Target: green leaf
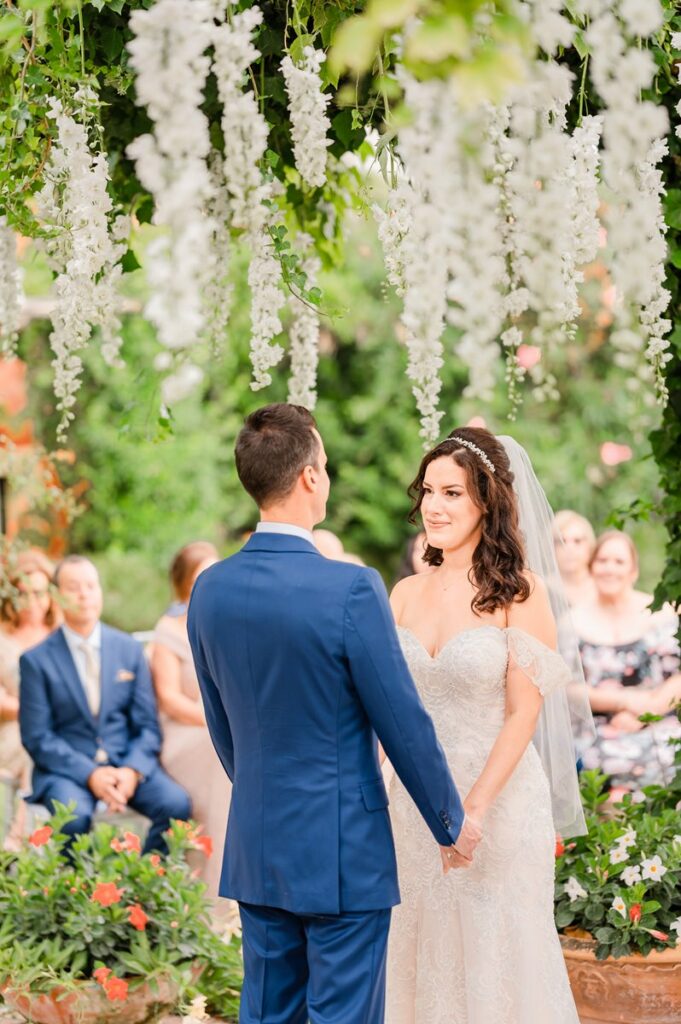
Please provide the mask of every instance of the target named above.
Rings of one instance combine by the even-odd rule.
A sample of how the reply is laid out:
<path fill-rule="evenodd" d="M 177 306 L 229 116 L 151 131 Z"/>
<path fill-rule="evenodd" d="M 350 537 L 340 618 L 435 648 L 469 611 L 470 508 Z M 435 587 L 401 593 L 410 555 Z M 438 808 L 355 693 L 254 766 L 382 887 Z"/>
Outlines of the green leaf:
<path fill-rule="evenodd" d="M 359 74 L 370 67 L 376 55 L 381 35 L 381 29 L 379 24 L 371 20 L 365 15 L 361 15 L 344 22 L 338 31 L 328 58 L 331 71 L 339 73 L 349 70 Z"/>
<path fill-rule="evenodd" d="M 420 62 L 436 64 L 450 57 L 462 59 L 470 55 L 470 33 L 465 20 L 459 14 L 432 16 L 424 21 L 409 38 L 405 47 L 405 57 L 408 62 Z"/>
<path fill-rule="evenodd" d="M 124 273 L 129 273 L 138 269 L 141 269 L 141 265 L 138 260 L 136 255 L 132 249 L 128 249 L 121 259 L 121 265 Z"/>

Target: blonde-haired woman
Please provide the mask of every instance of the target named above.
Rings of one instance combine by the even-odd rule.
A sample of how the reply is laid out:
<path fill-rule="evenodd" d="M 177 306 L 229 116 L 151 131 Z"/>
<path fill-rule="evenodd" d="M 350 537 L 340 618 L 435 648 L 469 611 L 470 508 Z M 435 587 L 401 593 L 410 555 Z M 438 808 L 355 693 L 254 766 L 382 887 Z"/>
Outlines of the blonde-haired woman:
<path fill-rule="evenodd" d="M 596 596 L 573 609 L 573 621 L 580 640 L 580 650 L 596 728 L 596 743 L 582 755 L 585 768 L 598 768 L 608 776 L 614 797 L 650 784 L 668 782 L 673 771 L 673 749 L 667 741 L 680 733 L 681 727 L 672 709 L 681 696 L 681 680 L 679 646 L 676 637 L 678 619 L 669 605 L 653 613 L 650 608 L 652 596 L 635 588 L 638 575 L 638 553 L 632 539 L 621 531 L 609 530 L 598 538 L 590 563 Z M 638 718 L 646 713 L 664 716 L 662 720 L 645 725 Z"/>
<path fill-rule="evenodd" d="M 585 517 L 570 509 L 564 509 L 557 512 L 553 521 L 553 530 L 556 558 L 566 596 L 571 607 L 595 598 L 595 587 L 589 566 L 596 542 L 596 538 L 592 525 Z"/>
<path fill-rule="evenodd" d="M 18 720 L 19 708 L 19 658 L 25 651 L 43 641 L 61 620 L 60 611 L 52 595 L 50 587 L 52 565 L 40 551 L 31 549 L 19 554 L 14 565 L 5 568 L 8 582 L 13 593 L 6 596 L 0 606 L 0 776 L 12 787 L 19 790 L 28 788 L 30 762 L 21 742 Z M 20 804 L 10 828 L 5 845 L 9 848 L 16 848 L 23 830 L 25 805 Z"/>
<path fill-rule="evenodd" d="M 176 602 L 157 624 L 152 639 L 151 669 L 159 707 L 163 738 L 161 761 L 167 772 L 189 792 L 192 802 L 193 816 L 213 842 L 213 854 L 207 859 L 197 859 L 196 865 L 208 887 L 208 894 L 214 901 L 216 919 L 231 916 L 233 910 L 230 902 L 217 900 L 222 858 L 231 791 L 231 786 L 214 750 L 208 731 L 199 688 L 187 635 L 187 606 L 194 583 L 200 573 L 218 560 L 218 552 L 210 542 L 196 541 L 186 545 L 175 555 L 170 567 L 170 578 Z"/>

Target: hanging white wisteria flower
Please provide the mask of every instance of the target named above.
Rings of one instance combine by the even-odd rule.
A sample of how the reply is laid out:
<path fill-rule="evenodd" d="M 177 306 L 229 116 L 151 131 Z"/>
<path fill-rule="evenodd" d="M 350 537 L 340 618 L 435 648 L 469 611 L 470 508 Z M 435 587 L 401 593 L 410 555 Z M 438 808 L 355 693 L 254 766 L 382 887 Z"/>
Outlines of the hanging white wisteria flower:
<path fill-rule="evenodd" d="M 438 437 L 443 413 L 438 407 L 441 387 L 440 370 L 443 364 L 442 334 L 445 326 L 447 279 L 447 210 L 443 209 L 442 191 L 438 186 L 449 165 L 449 134 L 445 126 L 452 118 L 446 99 L 447 83 L 437 81 L 419 82 L 408 76 L 404 76 L 405 96 L 412 118 L 401 134 L 399 152 L 410 180 L 413 205 L 409 219 L 411 226 L 401 244 L 404 273 L 404 303 L 402 316 L 409 358 L 407 370 L 421 419 L 421 434 L 425 444 L 432 444 Z"/>
<path fill-rule="evenodd" d="M 149 9 L 132 11 L 129 23 L 134 35 L 128 46 L 130 62 L 136 73 L 135 83 L 137 103 L 146 108 L 153 125 L 153 134 L 141 135 L 128 146 L 128 155 L 135 160 L 138 178 L 154 198 L 154 223 L 163 231 L 147 246 L 146 261 L 152 294 L 146 313 L 157 328 L 160 343 L 174 350 L 190 347 L 199 338 L 204 322 L 202 294 L 213 226 L 205 207 L 212 193 L 207 163 L 210 145 L 208 120 L 200 109 L 210 62 L 204 51 L 211 45 L 215 31 L 214 6 L 209 0 L 158 0 Z"/>
<path fill-rule="evenodd" d="M 222 161 L 218 153 L 213 152 L 209 161 L 209 168 L 212 184 L 212 194 L 208 202 L 207 213 L 212 226 L 210 248 L 207 258 L 206 281 L 204 291 L 205 333 L 211 345 L 213 352 L 217 354 L 225 340 L 233 294 L 233 286 L 230 275 L 232 243 L 231 239 L 229 198 L 222 173 Z"/>
<path fill-rule="evenodd" d="M 320 69 L 326 55 L 310 45 L 303 48 L 303 59 L 296 64 L 288 54 L 282 59 L 281 67 L 288 95 L 295 164 L 304 182 L 311 187 L 320 187 L 325 184 L 327 152 L 330 142 L 326 137 L 331 124 L 326 114 L 329 98 L 323 94 Z"/>
<path fill-rule="evenodd" d="M 36 215 L 48 232 L 43 244 L 50 266 L 57 272 L 50 342 L 54 353 L 55 389 L 61 418 L 57 438 L 64 440 L 68 424 L 75 417 L 72 411 L 83 365 L 79 353 L 88 342 L 94 325 L 101 326 L 104 343 L 103 353 L 109 362 L 118 362 L 119 330 L 117 285 L 121 272 L 119 261 L 125 249 L 129 227 L 127 218 L 117 218 L 110 234 L 109 223 L 112 203 L 107 191 L 109 176 L 105 153 L 91 153 L 86 128 L 63 109 L 61 101 L 51 98 L 49 116 L 56 121 L 57 133 L 45 171 L 45 184 L 36 197 Z"/>
<path fill-rule="evenodd" d="M 385 211 L 379 204 L 373 204 L 372 209 L 377 226 L 377 233 L 383 249 L 385 267 L 388 280 L 399 296 L 404 296 L 406 285 L 406 274 L 404 244 L 413 225 L 412 217 L 414 202 L 414 196 L 410 185 L 405 176 L 401 175 L 396 187 L 390 191 Z"/>
<path fill-rule="evenodd" d="M 296 295 L 292 295 L 289 302 L 293 317 L 289 330 L 291 361 L 291 371 L 288 388 L 288 402 L 307 407 L 311 412 L 316 404 L 317 370 L 319 354 L 319 314 L 315 307 Z M 299 247 L 308 251 L 302 262 L 302 270 L 306 277 L 306 291 L 315 287 L 322 263 L 312 250 L 312 239 L 302 232 L 297 239 Z"/>
<path fill-rule="evenodd" d="M 657 0 L 624 0 L 614 5 L 603 0 L 587 0 L 591 21 L 585 36 L 591 53 L 591 76 L 605 107 L 603 114 L 603 178 L 609 192 L 605 217 L 608 234 L 608 255 L 616 296 L 614 311 L 615 327 L 610 338 L 617 351 L 616 362 L 632 372 L 628 385 L 636 386 L 636 376 L 648 381 L 650 372 L 640 358 L 641 351 L 646 353 L 657 384 L 658 395 L 663 402 L 667 397 L 663 369 L 669 358 L 667 334 L 672 324 L 664 316 L 670 296 L 664 286 L 666 250 L 664 218 L 661 198 L 663 187 L 659 163 L 667 151 L 665 137 L 668 127 L 666 109 L 640 97 L 653 81 L 655 65 L 652 55 L 640 45 L 640 36 L 648 36 L 663 24 L 662 10 Z"/>
<path fill-rule="evenodd" d="M 0 217 L 0 356 L 13 354 L 18 336 L 19 316 L 23 296 L 20 271 L 17 263 L 16 248 L 16 235 L 9 225 L 5 217 Z"/>
<path fill-rule="evenodd" d="M 267 145 L 268 129 L 253 92 L 243 88 L 246 71 L 259 54 L 252 40 L 253 33 L 262 20 L 262 12 L 255 6 L 235 14 L 216 30 L 213 68 L 223 109 L 222 128 L 225 145 L 223 168 L 224 180 L 228 192 L 232 227 L 243 230 L 252 252 L 248 275 L 251 294 L 251 339 L 250 350 L 253 373 L 252 389 L 257 390 L 271 384 L 270 369 L 282 359 L 284 349 L 271 341 L 283 329 L 278 313 L 285 302 L 280 263 L 276 258 L 270 230 L 275 218 L 275 184 L 264 178 L 261 163 Z"/>
<path fill-rule="evenodd" d="M 282 331 L 282 324 L 278 314 L 285 301 L 281 286 L 281 266 L 274 254 L 274 246 L 266 223 L 260 231 L 249 234 L 251 249 L 251 258 L 248 271 L 248 282 L 251 293 L 251 335 L 250 350 L 253 372 L 252 390 L 258 390 L 271 384 L 270 369 L 279 363 L 284 353 L 281 345 L 272 343 L 272 339 Z"/>

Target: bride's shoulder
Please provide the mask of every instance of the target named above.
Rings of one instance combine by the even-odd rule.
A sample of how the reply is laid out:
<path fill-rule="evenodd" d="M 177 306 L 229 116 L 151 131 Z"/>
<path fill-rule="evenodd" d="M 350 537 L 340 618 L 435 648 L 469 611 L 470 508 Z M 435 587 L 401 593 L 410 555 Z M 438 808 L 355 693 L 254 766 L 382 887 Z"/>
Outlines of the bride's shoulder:
<path fill-rule="evenodd" d="M 397 621 L 399 621 L 401 611 L 414 599 L 418 600 L 423 593 L 424 588 L 435 570 L 431 569 L 399 580 L 394 586 L 390 595 L 390 603 Z"/>
<path fill-rule="evenodd" d="M 533 636 L 552 648 L 556 646 L 556 624 L 553 615 L 545 583 L 540 577 L 526 569 L 524 575 L 530 586 L 529 596 L 524 600 L 516 600 L 508 607 L 507 625 L 521 630 Z"/>

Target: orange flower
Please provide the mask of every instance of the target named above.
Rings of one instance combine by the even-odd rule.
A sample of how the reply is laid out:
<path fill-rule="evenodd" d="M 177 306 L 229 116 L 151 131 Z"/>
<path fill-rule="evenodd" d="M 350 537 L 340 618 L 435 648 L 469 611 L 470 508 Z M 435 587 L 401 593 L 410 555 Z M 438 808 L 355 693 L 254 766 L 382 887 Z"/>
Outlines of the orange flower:
<path fill-rule="evenodd" d="M 92 902 L 98 902 L 103 907 L 107 907 L 120 902 L 122 896 L 125 890 L 123 888 L 119 889 L 114 883 L 98 883 L 91 897 Z"/>
<path fill-rule="evenodd" d="M 631 906 L 629 913 L 629 917 L 632 922 L 638 922 L 641 918 L 641 914 L 642 912 L 640 903 L 636 903 Z"/>
<path fill-rule="evenodd" d="M 128 921 L 134 928 L 140 931 L 145 931 L 149 918 L 143 910 L 140 904 L 134 904 L 132 907 L 128 908 Z"/>
<path fill-rule="evenodd" d="M 93 973 L 93 977 L 99 984 L 103 985 L 108 977 L 111 973 L 111 969 L 103 966 L 96 969 Z"/>
<path fill-rule="evenodd" d="M 197 836 L 193 838 L 193 844 L 195 848 L 202 850 L 206 857 L 210 857 L 213 852 L 213 843 L 210 836 Z"/>
<path fill-rule="evenodd" d="M 79 890 L 74 886 L 73 885 L 70 889 L 70 893 L 73 894 L 79 893 L 78 892 Z"/>
<path fill-rule="evenodd" d="M 45 845 L 49 840 L 53 832 L 52 826 L 46 825 L 34 831 L 27 841 L 36 848 Z"/>
<path fill-rule="evenodd" d="M 178 927 L 178 921 L 176 920 L 174 920 L 170 922 L 170 927 L 174 929 Z"/>
<path fill-rule="evenodd" d="M 124 849 L 124 844 L 118 838 L 114 838 L 110 844 L 111 849 L 117 852 L 122 852 Z"/>
<path fill-rule="evenodd" d="M 103 986 L 106 994 L 109 1001 L 125 1001 L 128 993 L 128 984 L 125 980 L 113 977 L 104 982 Z"/>
<path fill-rule="evenodd" d="M 134 852 L 141 853 L 141 844 L 140 837 L 135 833 L 127 831 L 124 834 L 124 849 L 129 852 Z"/>
<path fill-rule="evenodd" d="M 157 875 L 161 877 L 165 875 L 166 873 L 165 868 L 161 867 L 159 867 L 156 872 Z"/>
<path fill-rule="evenodd" d="M 555 854 L 556 859 L 561 856 L 565 853 L 566 848 L 561 836 L 558 834 L 556 835 Z"/>
<path fill-rule="evenodd" d="M 650 935 L 662 942 L 667 942 L 669 938 L 668 934 L 658 930 L 652 929 L 646 929 Z"/>
<path fill-rule="evenodd" d="M 160 855 L 156 854 L 150 854 L 150 862 L 153 867 L 159 867 L 161 860 Z"/>

